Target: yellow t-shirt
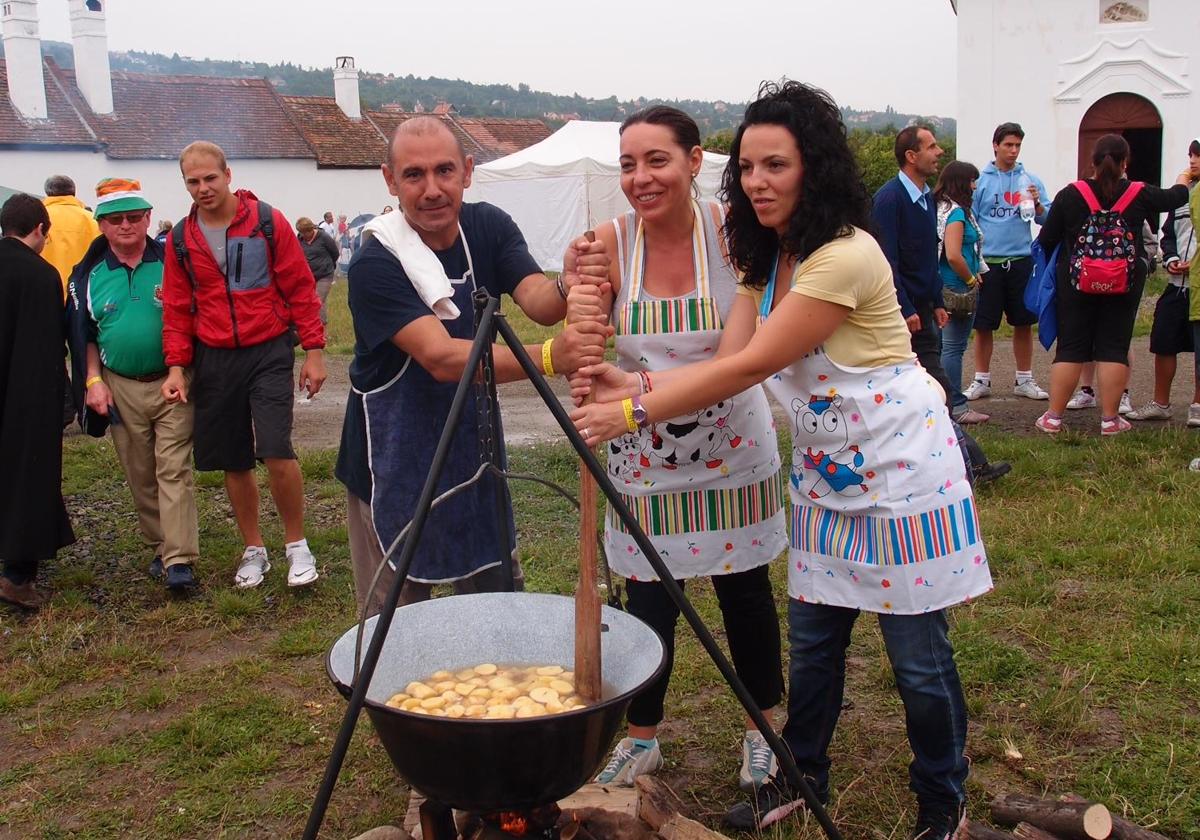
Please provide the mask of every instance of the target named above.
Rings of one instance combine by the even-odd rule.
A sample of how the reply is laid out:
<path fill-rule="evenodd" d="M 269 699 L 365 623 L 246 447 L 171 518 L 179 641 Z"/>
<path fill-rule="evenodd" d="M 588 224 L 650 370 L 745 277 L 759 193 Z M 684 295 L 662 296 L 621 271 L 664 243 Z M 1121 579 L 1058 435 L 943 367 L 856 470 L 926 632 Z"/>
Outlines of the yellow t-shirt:
<path fill-rule="evenodd" d="M 871 368 L 894 364 L 912 359 L 911 338 L 899 306 L 890 266 L 874 238 L 865 231 L 855 228 L 853 235 L 832 240 L 795 266 L 790 291 L 850 308 L 851 312 L 822 345 L 831 361 L 846 367 Z M 759 308 L 764 292 L 739 284 L 738 293 L 751 296 Z"/>

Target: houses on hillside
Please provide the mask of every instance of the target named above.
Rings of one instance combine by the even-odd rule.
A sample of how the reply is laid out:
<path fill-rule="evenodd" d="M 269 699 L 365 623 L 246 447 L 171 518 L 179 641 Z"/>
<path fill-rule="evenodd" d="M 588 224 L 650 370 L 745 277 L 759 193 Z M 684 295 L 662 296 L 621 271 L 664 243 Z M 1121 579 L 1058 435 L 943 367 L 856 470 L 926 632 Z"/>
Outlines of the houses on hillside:
<path fill-rule="evenodd" d="M 176 220 L 191 206 L 177 166 L 178 152 L 192 140 L 207 139 L 220 144 L 228 154 L 235 185 L 252 189 L 292 218 L 330 210 L 352 216 L 394 203 L 378 170 L 386 155 L 386 140 L 396 125 L 417 115 L 391 108 L 362 112 L 358 90 L 358 74 L 353 57 L 337 57 L 332 82 L 334 97 L 282 96 L 268 80 L 117 72 L 110 70 L 103 6 L 108 0 L 69 0 L 75 69 L 65 69 L 41 54 L 36 0 L 3 0 L 2 25 L 5 59 L 0 62 L 0 165 L 7 186 L 39 193 L 46 175 L 67 174 L 75 180 L 86 204 L 92 186 L 105 176 L 137 177 L 154 203 L 156 219 Z M 516 152 L 551 135 L 550 127 L 538 120 L 459 116 L 449 105 L 432 114 L 447 124 L 478 163 Z"/>

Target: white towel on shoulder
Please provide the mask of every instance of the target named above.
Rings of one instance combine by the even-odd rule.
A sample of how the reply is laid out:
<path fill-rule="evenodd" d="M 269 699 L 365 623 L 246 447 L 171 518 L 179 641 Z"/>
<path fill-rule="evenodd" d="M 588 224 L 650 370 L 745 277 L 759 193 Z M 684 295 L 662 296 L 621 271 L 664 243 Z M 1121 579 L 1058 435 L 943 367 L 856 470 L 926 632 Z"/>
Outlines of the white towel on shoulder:
<path fill-rule="evenodd" d="M 399 260 L 405 273 L 421 299 L 440 320 L 456 320 L 461 313 L 453 301 L 453 287 L 440 261 L 431 249 L 426 245 L 401 212 L 394 212 L 376 216 L 363 227 L 363 243 L 374 237 L 392 254 Z"/>

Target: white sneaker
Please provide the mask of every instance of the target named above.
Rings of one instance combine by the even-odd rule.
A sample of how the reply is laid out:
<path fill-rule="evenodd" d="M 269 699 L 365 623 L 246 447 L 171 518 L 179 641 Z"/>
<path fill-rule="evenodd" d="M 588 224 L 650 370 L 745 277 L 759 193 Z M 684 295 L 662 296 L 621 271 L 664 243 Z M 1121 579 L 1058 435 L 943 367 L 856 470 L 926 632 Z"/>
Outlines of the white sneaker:
<path fill-rule="evenodd" d="M 777 760 L 764 736 L 758 730 L 746 730 L 742 746 L 742 762 L 739 775 L 739 786 L 743 791 L 752 792 L 762 786 L 778 769 Z"/>
<path fill-rule="evenodd" d="M 1189 405 L 1187 423 L 1185 424 L 1189 427 L 1200 427 L 1200 403 L 1193 403 Z"/>
<path fill-rule="evenodd" d="M 1029 379 L 1022 383 L 1014 385 L 1013 391 L 1014 395 L 1035 400 L 1047 400 L 1049 396 L 1048 392 L 1041 388 L 1034 379 Z"/>
<path fill-rule="evenodd" d="M 306 548 L 292 548 L 287 551 L 289 570 L 287 582 L 288 587 L 297 587 L 309 585 L 317 580 L 319 576 L 316 567 L 315 559 L 311 551 Z"/>
<path fill-rule="evenodd" d="M 265 547 L 254 546 L 245 548 L 235 576 L 235 586 L 240 589 L 251 589 L 261 585 L 265 575 L 271 568 Z"/>
<path fill-rule="evenodd" d="M 608 763 L 595 779 L 597 783 L 621 786 L 632 786 L 637 776 L 654 773 L 661 768 L 663 761 L 657 738 L 650 748 L 635 746 L 633 738 L 625 737 L 618 742 Z"/>
<path fill-rule="evenodd" d="M 1129 394 L 1127 391 L 1123 391 L 1119 403 L 1118 413 L 1122 416 L 1127 415 L 1134 411 Z"/>
<path fill-rule="evenodd" d="M 1171 416 L 1170 407 L 1159 404 L 1152 400 L 1143 406 L 1137 409 L 1129 411 L 1120 411 L 1130 420 L 1140 421 L 1149 420 L 1170 420 Z"/>
<path fill-rule="evenodd" d="M 991 388 L 989 384 L 975 378 L 964 393 L 965 398 L 969 401 L 972 401 L 991 396 Z"/>
<path fill-rule="evenodd" d="M 1079 388 L 1065 406 L 1067 409 L 1072 410 L 1091 408 L 1097 406 L 1097 400 L 1094 392 L 1090 392 Z"/>

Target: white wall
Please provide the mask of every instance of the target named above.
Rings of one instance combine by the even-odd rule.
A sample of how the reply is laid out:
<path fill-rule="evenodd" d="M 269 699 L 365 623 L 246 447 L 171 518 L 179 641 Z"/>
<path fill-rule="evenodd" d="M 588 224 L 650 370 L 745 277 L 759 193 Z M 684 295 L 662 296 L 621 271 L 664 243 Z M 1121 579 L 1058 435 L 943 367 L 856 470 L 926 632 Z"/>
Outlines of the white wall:
<path fill-rule="evenodd" d="M 305 214 L 317 221 L 326 209 L 351 218 L 362 212 L 378 213 L 386 203 L 395 205 L 378 170 L 318 170 L 313 160 L 230 160 L 234 186 L 248 189 L 283 212 L 290 222 Z M 125 177 L 141 180 L 143 190 L 155 207 L 153 218 L 177 221 L 190 210 L 191 200 L 183 185 L 177 162 L 173 160 L 109 160 L 103 154 L 73 151 L 0 151 L 0 179 L 6 187 L 42 194 L 44 179 L 51 174 L 66 174 L 76 182 L 78 196 L 85 204 L 94 205 L 94 185 L 104 177 Z"/>
<path fill-rule="evenodd" d="M 992 159 L 991 133 L 1001 121 L 1018 121 L 1027 132 L 1021 158 L 1055 192 L 1077 177 L 1078 127 L 1088 108 L 1103 96 L 1119 92 L 1137 93 L 1157 106 L 1163 121 L 1163 178 L 1169 185 L 1186 164 L 1187 143 L 1200 133 L 1200 92 L 1197 88 L 1196 61 L 1200 56 L 1200 17 L 1193 2 L 1177 0 L 1150 0 L 1150 19 L 1144 23 L 1099 24 L 1100 0 L 961 0 L 958 4 L 958 156 L 981 166 Z"/>

